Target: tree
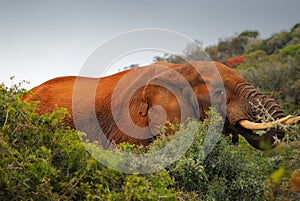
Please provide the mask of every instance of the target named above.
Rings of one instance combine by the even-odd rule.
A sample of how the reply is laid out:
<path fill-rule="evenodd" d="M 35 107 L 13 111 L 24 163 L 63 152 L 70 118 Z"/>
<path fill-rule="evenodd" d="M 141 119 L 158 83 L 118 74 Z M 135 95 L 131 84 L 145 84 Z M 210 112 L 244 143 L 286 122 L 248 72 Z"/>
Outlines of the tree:
<path fill-rule="evenodd" d="M 238 36 L 241 37 L 248 37 L 250 39 L 255 39 L 259 36 L 259 32 L 257 31 L 251 31 L 247 30 L 243 32 Z"/>
<path fill-rule="evenodd" d="M 266 51 L 270 54 L 274 53 L 277 49 L 281 49 L 281 48 L 285 47 L 292 38 L 292 36 L 290 32 L 282 32 L 277 34 L 276 34 L 271 37 L 271 38 L 266 40 Z"/>
<path fill-rule="evenodd" d="M 154 57 L 154 62 L 163 61 L 174 63 L 185 63 L 191 61 L 202 60 L 202 61 L 206 60 L 211 60 L 209 55 L 202 49 L 200 42 L 197 42 L 196 40 L 196 44 L 194 43 L 188 43 L 183 51 L 183 54 L 181 55 L 164 54 L 164 56 L 163 57 L 157 56 Z"/>

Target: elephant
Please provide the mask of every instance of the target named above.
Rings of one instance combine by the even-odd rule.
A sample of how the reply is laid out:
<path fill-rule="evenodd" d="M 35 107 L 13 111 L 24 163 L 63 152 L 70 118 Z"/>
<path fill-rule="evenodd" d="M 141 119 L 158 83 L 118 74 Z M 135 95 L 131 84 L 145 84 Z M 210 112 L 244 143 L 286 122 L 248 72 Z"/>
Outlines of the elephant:
<path fill-rule="evenodd" d="M 71 127 L 89 134 L 90 139 L 99 141 L 106 148 L 112 141 L 116 144 L 124 142 L 146 146 L 154 140 L 158 134 L 158 125 L 164 125 L 167 121 L 172 122 L 183 121 L 188 118 L 192 118 L 202 121 L 206 118 L 206 112 L 213 106 L 225 119 L 223 134 L 232 134 L 232 143 L 238 143 L 239 135 L 243 136 L 252 147 L 262 150 L 273 148 L 278 144 L 276 143 L 285 137 L 285 131 L 276 125 L 280 123 L 285 124 L 294 124 L 299 121 L 300 117 L 286 116 L 276 101 L 264 95 L 258 91 L 232 69 L 226 65 L 213 61 L 194 61 L 181 64 L 159 62 L 146 66 L 131 69 L 108 76 L 99 78 L 94 78 L 75 76 L 59 77 L 48 81 L 32 89 L 30 93 L 24 96 L 23 100 L 27 102 L 38 101 L 36 109 L 38 114 L 50 113 L 57 108 L 66 108 L 71 115 L 65 118 L 65 124 Z M 267 113 L 271 115 L 271 122 L 266 123 L 260 118 Z M 256 134 L 255 130 L 265 130 L 263 135 Z"/>

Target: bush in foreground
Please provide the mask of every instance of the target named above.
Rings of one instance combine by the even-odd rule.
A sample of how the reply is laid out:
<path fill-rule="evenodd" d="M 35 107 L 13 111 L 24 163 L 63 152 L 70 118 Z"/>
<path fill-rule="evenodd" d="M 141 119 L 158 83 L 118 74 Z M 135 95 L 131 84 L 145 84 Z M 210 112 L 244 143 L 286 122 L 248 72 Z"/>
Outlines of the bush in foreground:
<path fill-rule="evenodd" d="M 87 153 L 81 141 L 77 132 L 65 127 L 62 123 L 63 117 L 68 114 L 63 110 L 58 110 L 48 115 L 44 115 L 40 116 L 34 113 L 34 104 L 30 105 L 21 101 L 20 98 L 25 91 L 19 90 L 17 86 L 10 89 L 1 84 L 0 89 L 0 200 L 143 200 L 156 200 L 160 197 L 165 198 L 175 198 L 175 190 L 167 187 L 173 183 L 166 171 L 162 171 L 155 174 L 151 174 L 142 176 L 138 175 L 127 175 L 107 168 L 100 164 Z"/>

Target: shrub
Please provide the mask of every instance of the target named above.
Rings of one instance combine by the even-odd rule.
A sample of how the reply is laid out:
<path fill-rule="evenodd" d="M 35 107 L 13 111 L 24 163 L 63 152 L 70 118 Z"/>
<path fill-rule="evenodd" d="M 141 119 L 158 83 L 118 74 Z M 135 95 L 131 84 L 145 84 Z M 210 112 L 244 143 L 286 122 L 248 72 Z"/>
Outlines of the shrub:
<path fill-rule="evenodd" d="M 242 56 L 234 56 L 236 57 L 232 57 L 228 59 L 227 58 L 226 64 L 231 67 L 235 67 L 245 62 L 246 61 L 244 57 Z"/>
<path fill-rule="evenodd" d="M 300 45 L 299 43 L 295 45 L 291 45 L 287 46 L 284 48 L 280 50 L 280 54 L 283 56 L 293 56 L 300 55 Z"/>
<path fill-rule="evenodd" d="M 189 123 L 186 130 L 193 130 L 188 127 L 196 127 L 198 131 L 195 137 L 193 145 L 189 149 L 186 154 L 168 168 L 169 175 L 174 179 L 176 188 L 183 193 L 187 197 L 191 196 L 195 199 L 200 200 L 264 200 L 265 187 L 264 183 L 272 169 L 272 164 L 268 164 L 268 158 L 262 157 L 262 152 L 254 149 L 244 140 L 242 138 L 239 146 L 230 145 L 229 138 L 222 135 L 212 151 L 206 158 L 204 154 L 205 150 L 203 146 L 202 147 L 205 138 L 215 134 L 214 131 L 207 134 L 209 130 L 209 125 L 213 124 L 217 126 L 220 121 L 220 117 L 214 116 L 213 120 L 207 120 L 201 123 L 195 122 Z M 169 140 L 169 138 L 163 138 L 154 142 L 152 146 L 161 145 L 161 141 L 165 140 Z"/>
<path fill-rule="evenodd" d="M 172 182 L 167 172 L 163 171 L 147 175 L 129 175 L 107 168 L 98 162 L 87 153 L 80 139 L 81 134 L 63 125 L 62 121 L 65 115 L 69 115 L 62 109 L 57 110 L 50 114 L 40 116 L 34 113 L 34 107 L 36 103 L 30 105 L 21 101 L 20 97 L 25 93 L 25 90 L 20 90 L 18 85 L 11 88 L 0 85 L 0 144 L 0 200 L 127 200 L 170 200 L 175 199 L 175 190 L 171 188 Z"/>

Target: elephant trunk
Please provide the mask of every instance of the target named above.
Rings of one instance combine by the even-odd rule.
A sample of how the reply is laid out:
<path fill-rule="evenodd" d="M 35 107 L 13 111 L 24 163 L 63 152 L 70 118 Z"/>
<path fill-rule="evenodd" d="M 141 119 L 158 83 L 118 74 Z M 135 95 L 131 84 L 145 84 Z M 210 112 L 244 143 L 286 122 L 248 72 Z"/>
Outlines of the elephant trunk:
<path fill-rule="evenodd" d="M 285 115 L 278 104 L 274 100 L 267 97 L 259 92 L 250 85 L 243 86 L 242 94 L 245 99 L 244 101 L 249 104 L 245 104 L 247 116 L 246 120 L 239 121 L 238 132 L 254 147 L 258 149 L 263 150 L 273 148 L 277 145 L 279 141 L 283 139 L 285 135 L 285 133 L 283 129 L 277 126 L 277 123 L 281 123 L 285 121 L 291 117 L 285 117 Z M 255 124 L 261 128 L 257 129 L 247 127 L 243 125 L 243 121 L 250 122 Z M 260 135 L 254 132 L 254 130 L 265 130 L 264 134 Z M 266 128 L 262 126 L 267 124 Z"/>

